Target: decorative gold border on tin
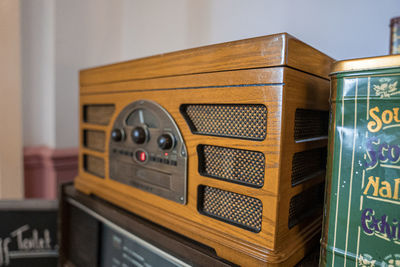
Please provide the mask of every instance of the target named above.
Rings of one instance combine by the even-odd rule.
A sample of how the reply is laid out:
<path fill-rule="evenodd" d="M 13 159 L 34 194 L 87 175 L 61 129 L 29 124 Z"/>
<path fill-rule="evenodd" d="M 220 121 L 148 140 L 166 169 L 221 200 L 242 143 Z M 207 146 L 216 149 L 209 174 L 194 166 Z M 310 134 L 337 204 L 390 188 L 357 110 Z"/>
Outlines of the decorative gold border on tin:
<path fill-rule="evenodd" d="M 347 224 L 346 235 L 345 249 L 344 260 L 344 266 L 348 266 L 346 264 L 347 260 L 348 242 L 349 231 L 350 219 L 351 215 L 350 213 L 351 209 L 352 190 L 353 184 L 352 186 L 354 175 L 354 167 L 355 153 L 357 133 L 357 109 L 358 101 L 357 103 L 358 91 L 358 86 L 359 80 L 358 78 L 355 80 L 356 84 L 355 90 L 354 117 L 354 124 L 353 137 L 352 160 L 350 174 L 350 178 L 348 204 Z M 358 258 L 358 255 L 356 255 L 356 258 Z"/>
<path fill-rule="evenodd" d="M 380 69 L 396 67 L 400 67 L 400 55 L 388 55 L 390 56 L 385 56 L 365 58 L 348 60 L 338 61 L 333 64 L 332 71 L 331 75 L 341 72 L 357 71 L 373 69 Z"/>
<path fill-rule="evenodd" d="M 341 116 L 342 114 L 341 121 L 342 125 L 341 130 L 339 133 L 340 137 L 339 139 L 340 141 L 340 145 L 338 173 L 338 180 L 336 198 L 335 222 L 333 246 L 332 249 L 332 266 L 334 266 L 336 249 L 336 243 L 337 225 L 338 215 L 339 199 L 340 193 L 341 173 L 341 163 L 342 159 L 343 139 L 343 134 L 344 134 L 342 129 L 344 128 L 344 94 L 345 90 L 343 88 L 342 91 L 342 97 Z"/>
<path fill-rule="evenodd" d="M 367 91 L 367 98 L 366 117 L 366 121 L 370 120 L 369 119 L 370 96 L 370 90 L 371 80 L 371 76 L 368 76 Z M 361 228 L 362 227 L 358 226 L 357 245 L 356 255 L 356 259 L 360 258 L 359 257 L 359 251 L 361 232 Z M 365 173 L 366 173 L 365 169 L 363 169 L 362 174 L 362 179 L 360 191 L 361 189 L 361 192 L 364 187 L 365 183 Z M 363 207 L 363 203 L 364 197 L 361 193 L 360 198 L 360 206 L 359 208 L 361 213 Z M 366 130 L 365 135 L 366 140 L 368 137 L 368 130 Z M 365 152 L 363 156 L 365 160 L 366 159 L 366 155 Z M 356 267 L 359 265 L 357 259 L 356 261 Z"/>

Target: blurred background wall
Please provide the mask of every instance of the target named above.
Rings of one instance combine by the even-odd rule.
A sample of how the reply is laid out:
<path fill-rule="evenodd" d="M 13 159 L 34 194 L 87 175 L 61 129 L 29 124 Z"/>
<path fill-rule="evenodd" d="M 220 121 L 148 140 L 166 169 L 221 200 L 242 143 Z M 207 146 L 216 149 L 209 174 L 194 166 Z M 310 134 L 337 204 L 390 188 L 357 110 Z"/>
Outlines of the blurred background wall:
<path fill-rule="evenodd" d="M 0 0 L 0 198 L 22 198 L 24 194 L 22 166 L 22 154 L 21 91 L 21 85 L 20 28 L 20 8 L 19 1 L 9 0 Z"/>
<path fill-rule="evenodd" d="M 38 158 L 42 158 L 42 177 L 48 175 L 52 177 L 57 174 L 48 171 L 46 165 L 58 160 L 62 166 L 75 166 L 78 141 L 78 114 L 79 70 L 97 66 L 162 53 L 200 46 L 282 32 L 287 32 L 338 60 L 352 58 L 385 55 L 389 52 L 389 24 L 391 17 L 400 16 L 400 4 L 398 0 L 339 0 L 335 1 L 317 0 L 246 0 L 101 0 L 21 0 L 21 6 L 22 107 L 23 141 L 25 160 L 25 177 L 33 170 Z M 71 171 L 67 176 L 75 175 Z"/>

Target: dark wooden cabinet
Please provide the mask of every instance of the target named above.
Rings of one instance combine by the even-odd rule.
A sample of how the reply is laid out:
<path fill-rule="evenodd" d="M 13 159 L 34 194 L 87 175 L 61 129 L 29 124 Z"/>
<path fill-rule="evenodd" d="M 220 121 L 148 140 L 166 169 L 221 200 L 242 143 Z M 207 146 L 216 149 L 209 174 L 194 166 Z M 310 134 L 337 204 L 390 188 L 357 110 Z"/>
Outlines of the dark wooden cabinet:
<path fill-rule="evenodd" d="M 128 262 L 133 259 L 144 266 L 150 266 L 152 262 L 161 262 L 166 261 L 163 265 L 171 264 L 170 266 L 212 266 L 236 266 L 218 257 L 212 249 L 130 213 L 94 196 L 89 196 L 76 191 L 71 183 L 62 187 L 61 194 L 59 221 L 60 249 L 60 266 L 94 267 L 101 266 L 109 266 L 107 262 L 115 255 L 115 262 L 120 261 L 120 265 L 115 264 L 115 266 L 123 266 L 121 258 L 126 260 L 126 266 L 135 266 Z M 116 249 L 122 243 L 123 247 Z M 135 251 L 131 251 L 136 244 Z M 131 254 L 140 254 L 134 256 Z"/>
<path fill-rule="evenodd" d="M 142 241 L 155 249 L 162 257 L 171 257 L 184 264 L 191 266 L 237 266 L 218 257 L 213 249 L 180 235 L 117 207 L 99 198 L 81 193 L 74 188 L 72 184 L 62 185 L 60 200 L 59 221 L 59 242 L 60 246 L 59 257 L 60 266 L 88 267 L 109 266 L 105 261 L 110 259 L 110 253 L 116 252 L 110 245 L 110 236 L 115 236 Z M 315 247 L 314 251 L 301 261 L 296 267 L 318 266 L 318 255 L 319 248 Z M 153 255 L 154 259 L 161 256 L 160 255 Z M 137 249 L 143 253 L 142 248 Z M 142 266 L 150 266 L 143 263 Z"/>

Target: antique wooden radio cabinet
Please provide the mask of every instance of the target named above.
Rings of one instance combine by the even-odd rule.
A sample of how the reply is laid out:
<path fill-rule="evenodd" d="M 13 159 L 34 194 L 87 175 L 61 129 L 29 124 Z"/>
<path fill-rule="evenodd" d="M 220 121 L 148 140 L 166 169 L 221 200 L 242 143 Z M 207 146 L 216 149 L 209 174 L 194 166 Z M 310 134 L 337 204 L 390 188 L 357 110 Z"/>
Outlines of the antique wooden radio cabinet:
<path fill-rule="evenodd" d="M 333 60 L 327 56 L 286 33 L 278 34 L 175 52 L 81 71 L 80 76 L 80 165 L 75 187 L 82 192 L 95 195 L 133 213 L 211 248 L 222 258 L 241 266 L 294 266 L 320 238 L 329 114 L 329 73 Z"/>

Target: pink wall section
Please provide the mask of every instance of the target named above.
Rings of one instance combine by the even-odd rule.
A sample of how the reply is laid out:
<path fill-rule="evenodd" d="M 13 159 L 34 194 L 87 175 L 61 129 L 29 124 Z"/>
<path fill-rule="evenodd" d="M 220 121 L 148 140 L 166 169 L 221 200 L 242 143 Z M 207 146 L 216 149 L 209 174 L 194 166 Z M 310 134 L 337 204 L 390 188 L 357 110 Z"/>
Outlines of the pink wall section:
<path fill-rule="evenodd" d="M 78 148 L 68 149 L 53 149 L 43 146 L 38 147 L 24 147 L 24 172 L 25 194 L 25 198 L 36 198 L 53 199 L 57 198 L 59 184 L 73 180 L 77 174 L 78 170 Z"/>

